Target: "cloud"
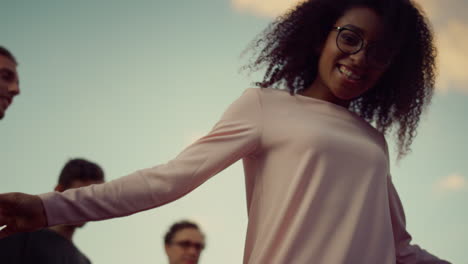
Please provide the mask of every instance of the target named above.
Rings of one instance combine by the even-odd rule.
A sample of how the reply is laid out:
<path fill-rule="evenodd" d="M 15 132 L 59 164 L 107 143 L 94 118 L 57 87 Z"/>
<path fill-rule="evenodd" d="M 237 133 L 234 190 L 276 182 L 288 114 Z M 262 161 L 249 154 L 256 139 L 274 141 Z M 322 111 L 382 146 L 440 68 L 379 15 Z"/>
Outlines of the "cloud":
<path fill-rule="evenodd" d="M 468 75 L 463 71 L 468 68 L 468 32 L 468 17 L 466 17 L 465 12 L 468 8 L 468 2 L 465 0 L 447 0 L 443 1 L 437 0 L 414 0 L 426 14 L 431 22 L 434 26 L 435 43 L 438 50 L 438 69 L 439 73 L 436 82 L 436 90 L 443 93 L 450 91 L 454 91 L 463 94 L 468 95 Z"/>
<path fill-rule="evenodd" d="M 269 17 L 273 18 L 278 16 L 302 2 L 307 0 L 231 0 L 231 3 L 235 10 L 246 13 L 262 17 Z M 440 8 L 437 3 L 437 0 L 414 0 L 425 12 L 428 16 L 433 17 L 438 16 Z"/>
<path fill-rule="evenodd" d="M 419 8 L 423 10 L 428 17 L 432 18 L 436 17 L 441 14 L 438 11 L 441 9 L 437 8 L 437 0 L 416 0 L 417 1 L 413 1 L 418 5 Z"/>
<path fill-rule="evenodd" d="M 231 3 L 234 8 L 235 9 L 241 12 L 248 13 L 258 16 L 263 17 L 276 17 L 297 5 L 299 3 L 305 0 L 231 0 Z"/>
<path fill-rule="evenodd" d="M 436 191 L 444 193 L 449 192 L 456 192 L 460 191 L 465 190 L 468 184 L 467 180 L 462 175 L 458 173 L 454 173 L 438 180 L 435 184 L 434 186 Z"/>
<path fill-rule="evenodd" d="M 439 66 L 439 75 L 438 86 L 442 91 L 446 91 L 450 89 L 458 91 L 462 93 L 468 94 L 468 74 L 466 74 L 466 69 L 468 69 L 468 23 L 464 23 L 456 20 L 451 20 L 445 28 L 437 32 L 436 37 L 436 41 L 439 52 L 439 56 L 438 60 Z"/>

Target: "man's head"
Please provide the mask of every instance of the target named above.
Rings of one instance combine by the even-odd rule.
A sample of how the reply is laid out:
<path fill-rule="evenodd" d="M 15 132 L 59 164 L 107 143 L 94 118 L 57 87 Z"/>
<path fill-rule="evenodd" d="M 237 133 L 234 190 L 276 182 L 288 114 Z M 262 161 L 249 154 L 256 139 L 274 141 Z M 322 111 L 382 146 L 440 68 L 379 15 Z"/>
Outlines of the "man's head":
<path fill-rule="evenodd" d="M 14 96 L 19 95 L 19 78 L 17 72 L 17 64 L 16 60 L 12 54 L 4 47 L 0 46 L 0 120 L 4 117 L 6 110 L 13 100 Z"/>
<path fill-rule="evenodd" d="M 57 186 L 55 187 L 55 191 L 63 192 L 68 189 L 77 188 L 87 186 L 93 184 L 98 184 L 104 182 L 104 173 L 101 167 L 95 163 L 89 161 L 84 159 L 71 159 L 66 163 L 61 171 L 58 182 Z M 73 225 L 77 227 L 82 227 L 84 223 L 83 224 Z"/>
<path fill-rule="evenodd" d="M 78 159 L 72 159 L 67 162 L 62 169 L 59 177 L 58 184 L 54 190 L 61 192 L 73 188 L 77 188 L 93 184 L 98 184 L 104 182 L 104 173 L 101 167 L 95 163 L 89 161 L 84 159 L 76 158 Z"/>
<path fill-rule="evenodd" d="M 169 264 L 197 264 L 201 253 L 205 246 L 205 242 L 204 235 L 196 224 L 192 222 L 188 221 L 181 221 L 172 225 L 166 234 L 164 239 L 165 245 L 165 250 L 169 260 Z"/>

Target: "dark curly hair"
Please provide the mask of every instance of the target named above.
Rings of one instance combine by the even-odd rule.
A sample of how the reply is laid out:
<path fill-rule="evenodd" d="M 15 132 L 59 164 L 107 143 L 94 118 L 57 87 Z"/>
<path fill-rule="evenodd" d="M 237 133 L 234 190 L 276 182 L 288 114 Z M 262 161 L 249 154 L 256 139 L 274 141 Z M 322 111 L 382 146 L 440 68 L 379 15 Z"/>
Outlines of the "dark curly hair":
<path fill-rule="evenodd" d="M 359 97 L 352 100 L 348 108 L 373 125 L 384 134 L 391 130 L 395 125 L 398 130 L 394 133 L 398 140 L 398 156 L 401 157 L 409 152 L 422 113 L 431 100 L 434 87 L 436 66 L 435 64 L 436 50 L 433 43 L 433 35 L 430 25 L 422 12 L 410 0 L 307 0 L 270 24 L 249 46 L 246 51 L 253 51 L 252 61 L 242 68 L 252 71 L 257 71 L 262 68 L 266 67 L 266 71 L 262 81 L 254 83 L 258 87 L 265 88 L 269 87 L 288 89 L 292 95 L 299 90 L 308 88 L 317 76 L 320 51 L 334 23 L 349 9 L 355 7 L 367 7 L 372 9 L 382 18 L 385 36 L 389 36 L 384 40 L 397 52 L 391 64 L 375 86 Z"/>

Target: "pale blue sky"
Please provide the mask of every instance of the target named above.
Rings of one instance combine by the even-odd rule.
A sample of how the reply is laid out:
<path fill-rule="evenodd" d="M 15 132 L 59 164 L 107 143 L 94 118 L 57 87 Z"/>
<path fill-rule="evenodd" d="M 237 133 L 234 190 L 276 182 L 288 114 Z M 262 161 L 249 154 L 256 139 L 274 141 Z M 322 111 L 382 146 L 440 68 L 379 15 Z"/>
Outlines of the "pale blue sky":
<path fill-rule="evenodd" d="M 30 193 L 43 193 L 53 189 L 59 172 L 65 161 L 74 157 L 85 157 L 102 165 L 109 181 L 139 169 L 167 162 L 195 138 L 210 130 L 225 109 L 255 79 L 239 72 L 239 68 L 247 61 L 239 57 L 245 46 L 273 19 L 246 12 L 236 11 L 228 0 L 192 0 L 164 1 L 148 0 L 120 1 L 100 0 L 67 1 L 51 0 L 17 0 L 3 3 L 0 12 L 1 45 L 8 47 L 20 61 L 21 92 L 0 124 L 0 164 L 2 171 L 0 178 L 0 192 L 20 191 Z M 424 117 L 411 154 L 392 167 L 392 173 L 407 212 L 408 228 L 417 243 L 434 253 L 457 263 L 468 264 L 468 258 L 465 253 L 468 242 L 467 182 L 468 172 L 468 153 L 465 135 L 468 130 L 468 84 L 457 78 L 436 95 L 429 111 Z M 128 217 L 89 224 L 76 234 L 75 243 L 96 263 L 165 263 L 162 239 L 163 233 L 173 221 L 188 218 L 198 221 L 206 233 L 208 246 L 202 257 L 203 264 L 228 263 L 241 263 L 247 219 L 242 167 L 238 163 L 221 173 L 184 198 L 163 207 Z M 444 15 L 438 12 L 436 29 L 444 29 Z M 459 5 L 468 7 L 460 0 Z"/>

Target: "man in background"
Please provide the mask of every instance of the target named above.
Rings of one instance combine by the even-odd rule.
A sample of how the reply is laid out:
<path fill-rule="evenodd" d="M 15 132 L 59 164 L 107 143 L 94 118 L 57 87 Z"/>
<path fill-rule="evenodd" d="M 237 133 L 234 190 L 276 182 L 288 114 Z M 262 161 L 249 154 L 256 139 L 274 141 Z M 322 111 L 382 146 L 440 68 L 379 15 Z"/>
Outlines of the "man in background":
<path fill-rule="evenodd" d="M 84 223 L 72 225 L 60 225 L 42 229 L 37 231 L 17 234 L 0 240 L 0 259 L 1 263 L 18 264 L 91 264 L 90 260 L 75 246 L 72 239 L 77 228 L 83 227 Z M 84 159 L 72 159 L 67 162 L 61 171 L 55 191 L 63 192 L 68 189 L 81 187 L 104 182 L 104 173 L 101 167 L 94 163 Z"/>
<path fill-rule="evenodd" d="M 205 239 L 203 234 L 197 224 L 189 221 L 181 221 L 172 225 L 164 237 L 165 246 L 165 250 L 168 257 L 169 264 L 197 264 L 199 260 L 201 252 L 202 252 L 205 246 Z"/>
<path fill-rule="evenodd" d="M 15 58 L 10 51 L 0 45 L 0 120 L 4 117 L 6 110 L 12 102 L 14 97 L 19 94 L 19 78 L 17 72 L 17 63 Z"/>

